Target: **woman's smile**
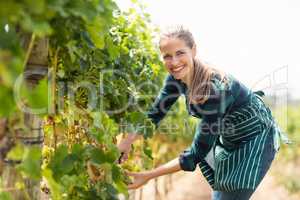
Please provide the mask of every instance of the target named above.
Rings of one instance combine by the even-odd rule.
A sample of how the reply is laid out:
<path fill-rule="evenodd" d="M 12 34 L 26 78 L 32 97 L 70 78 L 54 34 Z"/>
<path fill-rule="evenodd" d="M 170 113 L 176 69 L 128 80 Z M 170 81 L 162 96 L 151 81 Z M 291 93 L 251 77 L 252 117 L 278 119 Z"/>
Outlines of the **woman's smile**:
<path fill-rule="evenodd" d="M 172 70 L 170 71 L 177 73 L 181 72 L 183 68 L 184 70 L 185 66 L 186 65 L 181 65 L 183 66 L 180 66 L 172 68 Z"/>

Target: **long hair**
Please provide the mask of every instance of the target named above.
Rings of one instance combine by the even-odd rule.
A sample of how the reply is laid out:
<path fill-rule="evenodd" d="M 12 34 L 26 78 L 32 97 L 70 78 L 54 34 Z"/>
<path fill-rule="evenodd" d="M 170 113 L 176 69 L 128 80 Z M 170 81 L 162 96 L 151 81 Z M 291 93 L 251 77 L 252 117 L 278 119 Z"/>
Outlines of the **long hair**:
<path fill-rule="evenodd" d="M 188 93 L 189 103 L 198 104 L 202 104 L 209 98 L 212 88 L 211 80 L 214 75 L 219 75 L 221 81 L 226 81 L 226 77 L 224 73 L 208 64 L 202 62 L 197 58 L 193 58 L 194 67 L 194 71 L 190 87 Z M 179 26 L 170 27 L 163 32 L 160 40 L 165 37 L 170 38 L 174 37 L 183 40 L 186 44 L 186 45 L 192 49 L 196 44 L 193 36 L 191 32 L 187 29 L 181 25 Z"/>

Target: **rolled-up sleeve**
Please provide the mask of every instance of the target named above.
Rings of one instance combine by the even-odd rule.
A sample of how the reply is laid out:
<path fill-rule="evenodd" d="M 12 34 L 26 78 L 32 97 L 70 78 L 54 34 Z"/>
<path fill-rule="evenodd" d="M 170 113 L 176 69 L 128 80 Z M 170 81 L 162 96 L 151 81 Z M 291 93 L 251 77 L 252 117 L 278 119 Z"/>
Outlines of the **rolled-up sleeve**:
<path fill-rule="evenodd" d="M 195 155 L 193 151 L 189 148 L 185 150 L 180 154 L 179 159 L 180 166 L 182 170 L 187 171 L 194 171 L 198 162 L 196 161 L 195 160 Z"/>

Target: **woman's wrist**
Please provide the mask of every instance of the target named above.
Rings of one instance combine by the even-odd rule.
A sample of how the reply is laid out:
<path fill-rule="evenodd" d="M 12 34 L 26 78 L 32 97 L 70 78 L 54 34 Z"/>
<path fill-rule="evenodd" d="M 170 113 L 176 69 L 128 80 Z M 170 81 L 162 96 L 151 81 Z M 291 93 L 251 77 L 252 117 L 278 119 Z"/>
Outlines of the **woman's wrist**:
<path fill-rule="evenodd" d="M 144 173 L 145 178 L 146 176 L 147 181 L 151 180 L 152 179 L 158 177 L 154 170 L 150 170 L 145 172 Z"/>
<path fill-rule="evenodd" d="M 164 175 L 176 172 L 181 170 L 181 168 L 179 163 L 179 159 L 178 157 L 174 159 L 163 165 L 151 170 L 146 173 L 148 173 L 147 176 L 151 178 L 150 179 L 158 177 Z"/>

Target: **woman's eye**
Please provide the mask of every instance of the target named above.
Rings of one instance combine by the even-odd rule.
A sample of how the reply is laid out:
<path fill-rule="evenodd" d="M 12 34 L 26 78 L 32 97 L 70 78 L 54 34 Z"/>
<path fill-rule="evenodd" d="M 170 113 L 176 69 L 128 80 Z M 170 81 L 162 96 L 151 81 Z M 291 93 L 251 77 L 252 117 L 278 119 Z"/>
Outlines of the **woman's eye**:
<path fill-rule="evenodd" d="M 177 55 L 182 55 L 186 53 L 184 52 L 179 51 L 178 53 L 177 51 Z"/>
<path fill-rule="evenodd" d="M 164 60 L 169 59 L 172 57 L 170 55 L 166 55 L 162 57 L 164 58 L 162 59 L 166 59 Z"/>

